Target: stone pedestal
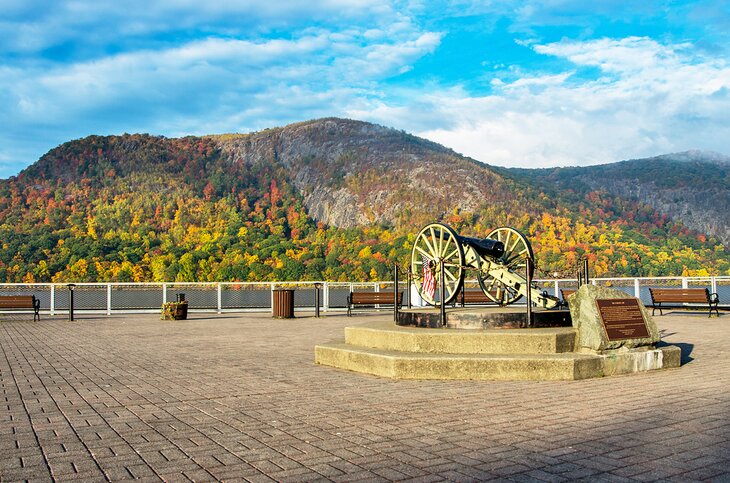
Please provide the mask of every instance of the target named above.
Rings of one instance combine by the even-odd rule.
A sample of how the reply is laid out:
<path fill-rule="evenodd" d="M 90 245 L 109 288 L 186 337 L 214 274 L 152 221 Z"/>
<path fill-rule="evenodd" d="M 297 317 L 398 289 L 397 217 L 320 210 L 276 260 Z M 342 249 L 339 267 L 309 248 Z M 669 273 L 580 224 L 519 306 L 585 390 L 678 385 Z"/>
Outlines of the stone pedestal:
<path fill-rule="evenodd" d="M 573 327 L 578 329 L 577 349 L 583 352 L 591 352 L 602 353 L 608 351 L 625 350 L 654 347 L 660 339 L 659 332 L 651 316 L 642 303 L 638 301 L 638 309 L 643 317 L 646 331 L 644 336 L 634 337 L 610 337 L 599 310 L 597 300 L 607 301 L 620 299 L 631 300 L 637 300 L 624 292 L 609 288 L 590 285 L 583 285 L 579 290 L 569 296 L 567 300 L 570 310 Z"/>
<path fill-rule="evenodd" d="M 492 306 L 488 307 L 450 308 L 446 311 L 446 327 L 454 329 L 483 329 L 502 328 L 507 329 L 528 327 L 525 307 L 502 307 Z M 441 328 L 440 311 L 436 308 L 428 308 L 406 309 L 399 311 L 396 324 L 400 326 L 410 326 L 432 328 Z M 547 310 L 536 307 L 533 311 L 533 319 L 532 328 L 553 327 L 571 327 L 570 314 L 567 310 Z"/>

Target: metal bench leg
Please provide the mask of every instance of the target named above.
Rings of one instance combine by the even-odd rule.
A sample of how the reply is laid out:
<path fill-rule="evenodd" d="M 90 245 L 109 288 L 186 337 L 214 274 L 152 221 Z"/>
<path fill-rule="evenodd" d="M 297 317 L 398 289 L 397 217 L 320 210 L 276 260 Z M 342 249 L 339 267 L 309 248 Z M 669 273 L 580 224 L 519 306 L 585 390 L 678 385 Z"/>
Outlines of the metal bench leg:
<path fill-rule="evenodd" d="M 715 311 L 717 317 L 719 317 L 719 312 L 717 304 L 710 304 L 710 306 L 708 318 L 711 318 L 713 310 Z"/>

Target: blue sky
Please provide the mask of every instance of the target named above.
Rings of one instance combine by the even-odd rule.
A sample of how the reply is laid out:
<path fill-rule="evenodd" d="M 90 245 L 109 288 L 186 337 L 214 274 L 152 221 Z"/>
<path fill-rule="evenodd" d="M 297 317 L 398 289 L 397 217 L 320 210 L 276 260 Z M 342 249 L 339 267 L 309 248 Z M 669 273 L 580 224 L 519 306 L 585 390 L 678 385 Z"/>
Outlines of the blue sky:
<path fill-rule="evenodd" d="M 595 0 L 455 1 L 282 0 L 270 1 L 128 0 L 0 0 L 0 178 L 11 177 L 62 142 L 95 134 L 146 133 L 175 136 L 254 131 L 320 117 L 338 116 L 375 122 L 426 137 L 488 164 L 528 167 L 593 164 L 694 149 L 730 153 L 730 1 L 625 1 Z"/>

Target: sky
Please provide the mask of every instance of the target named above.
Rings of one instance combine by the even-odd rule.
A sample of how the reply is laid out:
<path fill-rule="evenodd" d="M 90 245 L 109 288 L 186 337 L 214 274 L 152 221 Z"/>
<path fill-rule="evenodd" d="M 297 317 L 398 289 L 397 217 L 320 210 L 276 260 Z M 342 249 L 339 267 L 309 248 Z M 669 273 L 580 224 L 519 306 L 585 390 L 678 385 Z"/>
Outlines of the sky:
<path fill-rule="evenodd" d="M 0 0 L 0 179 L 14 176 L 58 144 L 92 135 L 143 133 L 172 137 L 254 131 L 317 118 L 334 116 L 368 121 L 403 130 L 443 144 L 457 152 L 489 164 L 514 167 L 538 167 L 597 164 L 697 149 L 730 155 L 730 3 L 725 0 L 678 1 L 562 0 L 535 1 L 395 0 L 267 0 Z"/>

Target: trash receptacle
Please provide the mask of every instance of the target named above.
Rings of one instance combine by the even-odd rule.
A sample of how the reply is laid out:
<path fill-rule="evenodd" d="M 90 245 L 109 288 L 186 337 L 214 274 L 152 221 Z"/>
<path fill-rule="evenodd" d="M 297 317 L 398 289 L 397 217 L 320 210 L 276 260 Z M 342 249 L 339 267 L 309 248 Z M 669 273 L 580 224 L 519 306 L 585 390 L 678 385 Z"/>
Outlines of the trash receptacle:
<path fill-rule="evenodd" d="M 273 292 L 273 317 L 278 318 L 294 318 L 294 289 L 275 289 Z"/>

